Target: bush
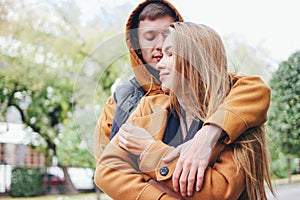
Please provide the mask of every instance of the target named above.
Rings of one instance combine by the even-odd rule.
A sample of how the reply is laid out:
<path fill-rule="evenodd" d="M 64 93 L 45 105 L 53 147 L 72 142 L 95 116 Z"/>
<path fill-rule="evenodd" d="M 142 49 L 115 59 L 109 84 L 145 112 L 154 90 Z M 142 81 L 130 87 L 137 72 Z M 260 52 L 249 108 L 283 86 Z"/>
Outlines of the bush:
<path fill-rule="evenodd" d="M 43 194 L 44 190 L 44 188 L 42 184 L 43 175 L 43 171 L 39 168 L 38 168 L 17 167 L 12 170 L 11 183 L 11 196 L 16 197 L 22 197 L 35 196 Z"/>
<path fill-rule="evenodd" d="M 275 175 L 275 178 L 284 178 L 288 177 L 287 162 L 287 156 L 285 155 L 281 155 L 278 159 L 273 161 L 271 166 L 272 168 L 273 175 Z M 291 163 L 291 169 L 293 171 L 291 172 L 296 171 L 296 167 L 295 162 L 294 163 L 292 158 Z"/>

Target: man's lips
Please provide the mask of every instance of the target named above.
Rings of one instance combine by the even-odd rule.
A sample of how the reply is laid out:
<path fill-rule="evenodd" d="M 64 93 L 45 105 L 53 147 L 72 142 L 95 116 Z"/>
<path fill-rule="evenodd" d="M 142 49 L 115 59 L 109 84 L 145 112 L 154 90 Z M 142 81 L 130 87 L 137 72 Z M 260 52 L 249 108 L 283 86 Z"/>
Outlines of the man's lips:
<path fill-rule="evenodd" d="M 158 63 L 161 59 L 163 57 L 161 56 L 163 55 L 157 55 L 152 57 L 154 57 L 154 60 L 155 58 Z"/>

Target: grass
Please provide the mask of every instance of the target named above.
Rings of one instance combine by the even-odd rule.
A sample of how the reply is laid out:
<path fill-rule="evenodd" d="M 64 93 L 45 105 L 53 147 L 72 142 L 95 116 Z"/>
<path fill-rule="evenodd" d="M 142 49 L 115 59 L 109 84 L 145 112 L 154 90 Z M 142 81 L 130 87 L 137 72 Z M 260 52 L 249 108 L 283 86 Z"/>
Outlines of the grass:
<path fill-rule="evenodd" d="M 66 195 L 62 194 L 52 195 L 43 196 L 31 197 L 9 197 L 11 196 L 5 197 L 1 197 L 0 196 L 1 200 L 41 200 L 39 199 L 47 200 L 112 200 L 106 194 L 102 193 L 100 193 L 100 197 L 101 198 L 97 199 L 97 193 L 80 193 L 82 194 L 74 195 Z M 287 178 L 283 179 L 279 179 L 273 180 L 274 182 L 272 183 L 277 184 L 287 184 L 288 182 Z M 293 175 L 292 178 L 292 183 L 296 183 L 300 182 L 300 174 L 296 175 Z"/>
<path fill-rule="evenodd" d="M 43 196 L 31 197 L 9 197 L 11 196 L 5 197 L 1 197 L 1 200 L 41 200 L 39 199 L 48 200 L 97 200 L 97 195 L 96 193 L 81 193 L 83 194 L 73 195 L 68 195 L 60 194 Z M 101 193 L 100 197 L 98 200 L 112 200 L 108 196 L 103 193 Z"/>
<path fill-rule="evenodd" d="M 278 184 L 288 184 L 288 179 L 286 178 L 282 178 L 284 179 L 277 179 L 273 180 L 273 183 Z M 291 179 L 292 183 L 299 183 L 300 181 L 300 174 L 295 174 L 297 175 L 292 175 Z"/>

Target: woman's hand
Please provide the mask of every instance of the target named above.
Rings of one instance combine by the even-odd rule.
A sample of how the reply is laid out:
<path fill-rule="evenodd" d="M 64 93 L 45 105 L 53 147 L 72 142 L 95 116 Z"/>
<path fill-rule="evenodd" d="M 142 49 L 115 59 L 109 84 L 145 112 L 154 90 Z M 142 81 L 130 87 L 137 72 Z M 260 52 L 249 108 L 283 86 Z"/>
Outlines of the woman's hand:
<path fill-rule="evenodd" d="M 192 196 L 194 191 L 195 183 L 196 181 L 196 191 L 200 191 L 202 187 L 204 177 L 204 173 L 208 165 L 212 149 L 218 140 L 221 134 L 222 130 L 221 128 L 215 125 L 206 125 L 198 131 L 193 139 L 179 146 L 173 151 L 166 156 L 162 161 L 169 162 L 179 157 L 176 167 L 173 174 L 173 187 L 175 191 L 180 191 L 182 196 Z"/>
<path fill-rule="evenodd" d="M 149 149 L 149 148 L 155 141 L 151 135 L 143 128 L 129 124 L 123 124 L 120 129 L 118 135 L 119 133 L 119 146 L 129 152 L 135 155 L 139 156 L 143 153 Z"/>

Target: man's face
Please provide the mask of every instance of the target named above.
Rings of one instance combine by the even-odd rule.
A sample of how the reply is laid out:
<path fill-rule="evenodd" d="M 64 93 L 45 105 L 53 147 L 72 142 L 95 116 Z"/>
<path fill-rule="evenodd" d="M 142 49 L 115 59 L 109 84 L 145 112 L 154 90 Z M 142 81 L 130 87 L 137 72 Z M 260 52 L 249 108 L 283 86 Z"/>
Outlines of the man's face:
<path fill-rule="evenodd" d="M 168 30 L 169 25 L 174 22 L 173 18 L 169 16 L 163 16 L 153 20 L 145 19 L 139 23 L 138 35 L 140 48 L 141 48 L 142 57 L 143 57 L 145 63 L 149 64 L 151 67 L 155 69 L 156 64 L 161 60 L 162 56 L 162 46 L 165 38 L 166 38 Z"/>

